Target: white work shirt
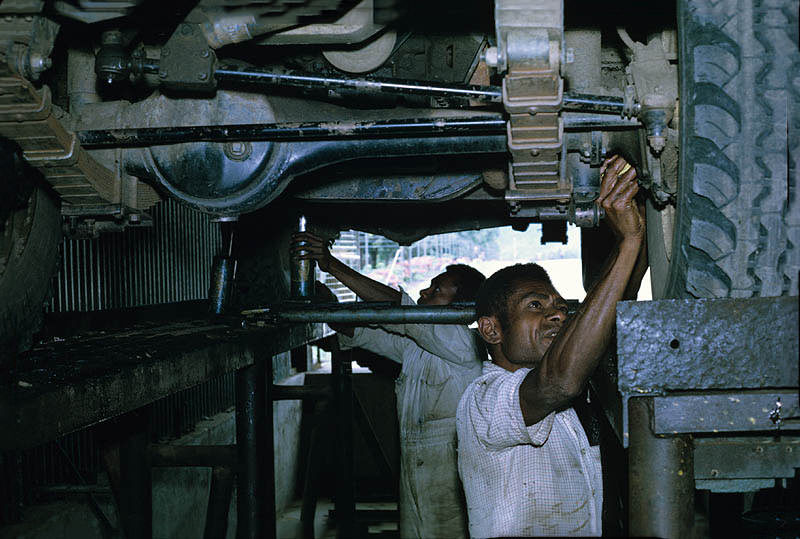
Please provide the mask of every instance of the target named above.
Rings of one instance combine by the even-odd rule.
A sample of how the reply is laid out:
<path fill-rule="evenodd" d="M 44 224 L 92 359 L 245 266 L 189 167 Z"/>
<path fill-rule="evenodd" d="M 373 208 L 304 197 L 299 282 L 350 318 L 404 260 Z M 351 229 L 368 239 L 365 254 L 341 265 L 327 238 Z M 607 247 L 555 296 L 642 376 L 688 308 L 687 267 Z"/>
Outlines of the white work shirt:
<path fill-rule="evenodd" d="M 402 539 L 458 539 L 467 536 L 466 514 L 457 469 L 455 416 L 459 401 L 466 387 L 480 374 L 485 352 L 479 337 L 465 325 L 408 324 L 404 325 L 383 325 L 378 328 L 356 328 L 352 338 L 339 334 L 341 348 L 361 347 L 403 364 L 396 384 L 397 404 L 401 451 L 399 497 L 400 535 Z M 402 305 L 415 304 L 409 296 L 403 292 Z"/>
<path fill-rule="evenodd" d="M 602 479 L 599 447 L 591 447 L 574 409 L 551 413 L 534 425 L 525 426 L 520 405 L 519 388 L 530 369 L 522 368 L 512 373 L 490 362 L 483 366 L 483 375 L 471 384 L 464 393 L 457 412 L 458 456 L 459 470 L 467 500 L 470 536 L 477 538 L 512 536 L 544 536 L 553 535 L 596 536 L 602 534 Z"/>
<path fill-rule="evenodd" d="M 352 338 L 339 334 L 339 344 L 344 349 L 355 347 L 364 348 L 402 364 L 401 373 L 396 382 L 397 403 L 401 440 L 422 439 L 429 435 L 423 427 L 427 423 L 448 418 L 453 422 L 452 433 L 455 442 L 455 416 L 460 398 L 468 384 L 481 374 L 481 366 L 485 355 L 476 334 L 465 325 L 422 324 L 386 325 L 374 328 L 356 327 Z M 415 305 L 413 299 L 403 291 L 401 305 Z"/>

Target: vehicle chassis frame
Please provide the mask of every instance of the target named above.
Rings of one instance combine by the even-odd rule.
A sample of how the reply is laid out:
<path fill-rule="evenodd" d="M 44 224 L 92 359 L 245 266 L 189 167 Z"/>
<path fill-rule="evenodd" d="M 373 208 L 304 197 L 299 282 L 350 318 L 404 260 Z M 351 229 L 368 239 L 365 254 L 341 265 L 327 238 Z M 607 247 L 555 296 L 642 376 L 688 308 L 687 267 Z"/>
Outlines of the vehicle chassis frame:
<path fill-rule="evenodd" d="M 800 464 L 800 411 L 798 381 L 798 297 L 662 300 L 642 302 L 620 302 L 617 307 L 617 355 L 602 362 L 590 384 L 623 447 L 628 447 L 629 509 L 629 531 L 632 535 L 674 537 L 691 534 L 695 488 L 715 492 L 748 492 L 773 486 L 777 479 L 792 478 Z M 770 321 L 770 329 L 766 331 L 765 321 Z"/>

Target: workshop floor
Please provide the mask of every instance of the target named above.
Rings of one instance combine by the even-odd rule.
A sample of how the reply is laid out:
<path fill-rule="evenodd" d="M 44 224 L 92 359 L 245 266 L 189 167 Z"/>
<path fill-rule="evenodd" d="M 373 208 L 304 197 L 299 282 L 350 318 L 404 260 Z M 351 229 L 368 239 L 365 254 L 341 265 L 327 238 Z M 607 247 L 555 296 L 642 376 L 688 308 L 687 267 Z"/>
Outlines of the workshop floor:
<path fill-rule="evenodd" d="M 301 500 L 297 500 L 278 516 L 277 529 L 277 539 L 302 539 L 302 528 L 300 520 L 301 506 Z M 325 499 L 318 502 L 316 513 L 314 537 L 318 539 L 336 539 L 336 524 L 329 517 L 329 513 L 333 508 L 333 502 L 329 499 Z M 383 522 L 372 522 L 368 524 L 368 537 L 399 538 L 399 529 L 397 519 Z M 397 510 L 397 504 L 389 502 L 360 502 L 356 504 L 357 511 L 367 511 L 374 510 L 383 512 Z"/>

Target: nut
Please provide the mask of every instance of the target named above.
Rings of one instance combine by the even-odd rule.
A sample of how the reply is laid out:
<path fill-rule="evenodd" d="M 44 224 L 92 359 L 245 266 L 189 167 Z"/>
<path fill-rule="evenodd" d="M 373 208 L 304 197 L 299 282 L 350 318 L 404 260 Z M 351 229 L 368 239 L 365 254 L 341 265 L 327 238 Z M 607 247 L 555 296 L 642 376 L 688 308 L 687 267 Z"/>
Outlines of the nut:
<path fill-rule="evenodd" d="M 658 135 L 658 136 L 647 136 L 648 143 L 651 148 L 656 154 L 660 154 L 663 150 L 666 145 L 666 138 L 663 136 Z"/>
<path fill-rule="evenodd" d="M 490 67 L 497 67 L 498 63 L 498 51 L 497 47 L 487 47 L 482 54 L 482 60 Z"/>
<path fill-rule="evenodd" d="M 242 141 L 236 141 L 234 142 L 229 142 L 224 144 L 223 149 L 224 154 L 231 160 L 240 161 L 244 161 L 248 159 L 252 153 L 252 145 L 250 142 Z"/>

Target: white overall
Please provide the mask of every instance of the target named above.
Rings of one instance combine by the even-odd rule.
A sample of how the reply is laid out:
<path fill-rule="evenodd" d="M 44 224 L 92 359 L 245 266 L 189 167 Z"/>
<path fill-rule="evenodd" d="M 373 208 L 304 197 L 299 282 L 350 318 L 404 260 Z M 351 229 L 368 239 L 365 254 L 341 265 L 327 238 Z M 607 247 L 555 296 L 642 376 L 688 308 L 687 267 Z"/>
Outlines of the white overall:
<path fill-rule="evenodd" d="M 339 335 L 341 348 L 361 347 L 401 363 L 402 369 L 396 384 L 396 389 L 401 451 L 400 484 L 400 535 L 404 538 L 447 539 L 467 536 L 466 510 L 457 468 L 455 415 L 461 395 L 470 382 L 481 374 L 481 366 L 484 354 L 475 334 L 466 326 L 409 324 L 405 325 L 384 325 L 378 328 L 356 328 L 353 338 Z M 404 292 L 402 304 L 415 304 Z"/>

